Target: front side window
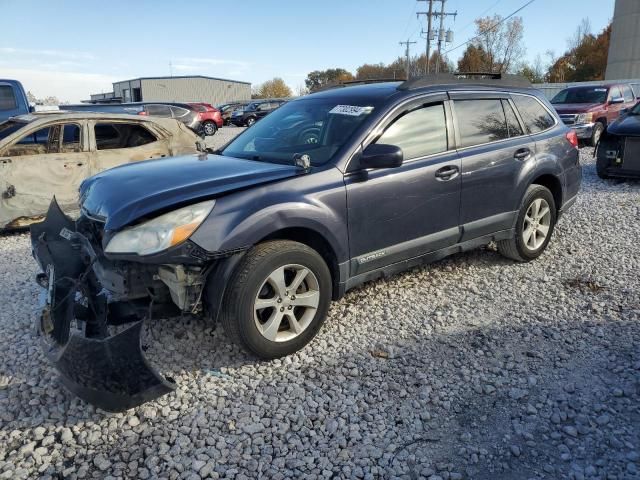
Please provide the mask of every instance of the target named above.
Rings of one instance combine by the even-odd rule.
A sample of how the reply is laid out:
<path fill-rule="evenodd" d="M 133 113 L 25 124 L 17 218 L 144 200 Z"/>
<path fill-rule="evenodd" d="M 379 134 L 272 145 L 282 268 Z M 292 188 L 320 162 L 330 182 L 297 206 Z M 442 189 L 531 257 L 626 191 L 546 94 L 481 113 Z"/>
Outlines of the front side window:
<path fill-rule="evenodd" d="M 14 91 L 13 87 L 10 85 L 0 85 L 0 111 L 4 111 L 13 110 L 17 108 L 17 102 Z"/>
<path fill-rule="evenodd" d="M 54 131 L 57 129 L 54 127 L 45 127 L 34 132 L 30 132 L 22 137 L 14 144 L 10 146 L 4 154 L 13 157 L 27 155 L 34 155 L 50 153 L 54 153 L 54 149 L 50 147 L 56 146 Z"/>
<path fill-rule="evenodd" d="M 156 137 L 148 130 L 139 124 L 119 123 L 97 123 L 94 128 L 97 150 L 105 150 L 138 147 L 156 141 Z"/>
<path fill-rule="evenodd" d="M 416 109 L 404 114 L 394 121 L 377 140 L 376 143 L 394 145 L 402 148 L 404 160 L 410 160 L 445 151 L 447 150 L 447 135 L 445 111 L 442 102 Z"/>
<path fill-rule="evenodd" d="M 465 147 L 487 143 L 503 139 L 508 138 L 509 134 L 506 120 L 502 105 L 501 100 L 497 99 L 479 99 L 475 100 L 458 100 L 454 101 L 455 113 L 457 119 L 459 131 L 461 147 Z"/>
<path fill-rule="evenodd" d="M 612 100 L 618 98 L 623 98 L 623 96 L 619 88 L 617 87 L 613 87 L 612 89 L 611 87 L 610 93 L 609 100 Z"/>
<path fill-rule="evenodd" d="M 524 122 L 529 133 L 533 134 L 541 132 L 550 128 L 556 123 L 553 117 L 539 101 L 533 97 L 524 95 L 513 95 L 512 99 Z"/>
<path fill-rule="evenodd" d="M 272 112 L 259 122 L 239 135 L 221 152 L 226 156 L 276 163 L 293 164 L 298 156 L 307 155 L 313 167 L 328 163 L 340 148 L 349 140 L 356 130 L 366 122 L 376 106 L 365 100 L 353 101 L 348 106 L 345 100 L 340 101 L 328 98 L 308 98 L 287 103 Z"/>

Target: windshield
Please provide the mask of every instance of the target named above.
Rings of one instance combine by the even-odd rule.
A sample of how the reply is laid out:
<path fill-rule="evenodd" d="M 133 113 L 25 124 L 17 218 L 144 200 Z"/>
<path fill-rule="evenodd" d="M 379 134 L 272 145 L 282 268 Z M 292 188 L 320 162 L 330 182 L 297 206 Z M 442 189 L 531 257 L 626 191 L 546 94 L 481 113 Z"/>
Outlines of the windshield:
<path fill-rule="evenodd" d="M 582 87 L 580 88 L 568 88 L 560 91 L 551 101 L 552 104 L 569 104 L 592 103 L 603 103 L 607 100 L 608 89 L 603 87 Z"/>
<path fill-rule="evenodd" d="M 292 164 L 295 158 L 301 155 L 308 155 L 312 166 L 318 166 L 327 163 L 346 142 L 358 127 L 364 123 L 374 109 L 372 105 L 340 105 L 336 100 L 326 99 L 307 99 L 287 103 L 241 134 L 221 152 L 226 156 L 270 162 Z"/>
<path fill-rule="evenodd" d="M 22 128 L 26 125 L 26 123 L 13 121 L 11 120 L 0 123 L 0 141 Z"/>

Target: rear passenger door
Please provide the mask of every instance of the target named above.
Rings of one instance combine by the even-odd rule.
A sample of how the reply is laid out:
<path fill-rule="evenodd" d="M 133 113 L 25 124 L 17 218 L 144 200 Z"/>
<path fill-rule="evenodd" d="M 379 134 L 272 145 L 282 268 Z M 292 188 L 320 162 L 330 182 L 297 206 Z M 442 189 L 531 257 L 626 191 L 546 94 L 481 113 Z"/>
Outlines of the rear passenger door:
<path fill-rule="evenodd" d="M 520 193 L 517 188 L 526 171 L 532 168 L 535 163 L 536 148 L 535 143 L 525 132 L 508 95 L 489 93 L 452 93 L 457 148 L 461 161 L 462 180 L 461 191 L 461 224 L 463 229 L 462 242 L 512 228 L 514 224 L 520 199 Z"/>
<path fill-rule="evenodd" d="M 150 130 L 140 123 L 118 122 L 89 122 L 90 143 L 94 152 L 94 160 L 91 170 L 92 175 L 104 170 L 129 162 L 160 158 L 171 156 L 167 139 Z"/>

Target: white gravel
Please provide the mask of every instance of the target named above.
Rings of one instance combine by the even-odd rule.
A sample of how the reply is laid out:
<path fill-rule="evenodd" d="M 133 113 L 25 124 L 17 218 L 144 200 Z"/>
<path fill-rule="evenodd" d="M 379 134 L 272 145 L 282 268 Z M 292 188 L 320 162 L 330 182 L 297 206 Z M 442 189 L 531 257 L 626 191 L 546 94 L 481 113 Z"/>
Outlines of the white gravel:
<path fill-rule="evenodd" d="M 553 479 L 640 479 L 640 181 L 599 181 L 589 149 L 581 150 L 585 177 L 579 201 L 560 222 L 547 253 L 531 264 L 516 264 L 501 257 L 491 248 L 475 251 L 356 289 L 331 307 L 329 320 L 315 341 L 299 353 L 278 361 L 259 362 L 228 343 L 221 329 L 213 331 L 200 320 L 160 320 L 146 339 L 149 359 L 179 383 L 177 392 L 124 414 L 106 414 L 78 400 L 59 385 L 55 372 L 45 361 L 31 332 L 38 289 L 32 281 L 37 268 L 30 256 L 27 234 L 0 237 L 0 326 L 4 343 L 0 353 L 0 478 L 259 478 L 304 478 Z"/>

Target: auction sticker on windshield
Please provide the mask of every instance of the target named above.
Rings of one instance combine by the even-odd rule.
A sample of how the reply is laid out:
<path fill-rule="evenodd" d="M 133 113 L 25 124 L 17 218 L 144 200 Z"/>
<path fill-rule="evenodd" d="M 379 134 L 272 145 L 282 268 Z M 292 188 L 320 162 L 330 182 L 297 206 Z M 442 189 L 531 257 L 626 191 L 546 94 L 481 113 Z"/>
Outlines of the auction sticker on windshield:
<path fill-rule="evenodd" d="M 358 116 L 362 114 L 369 113 L 373 110 L 373 107 L 363 106 L 340 105 L 336 105 L 334 108 L 329 111 L 329 113 L 334 114 L 346 115 L 353 116 Z"/>

